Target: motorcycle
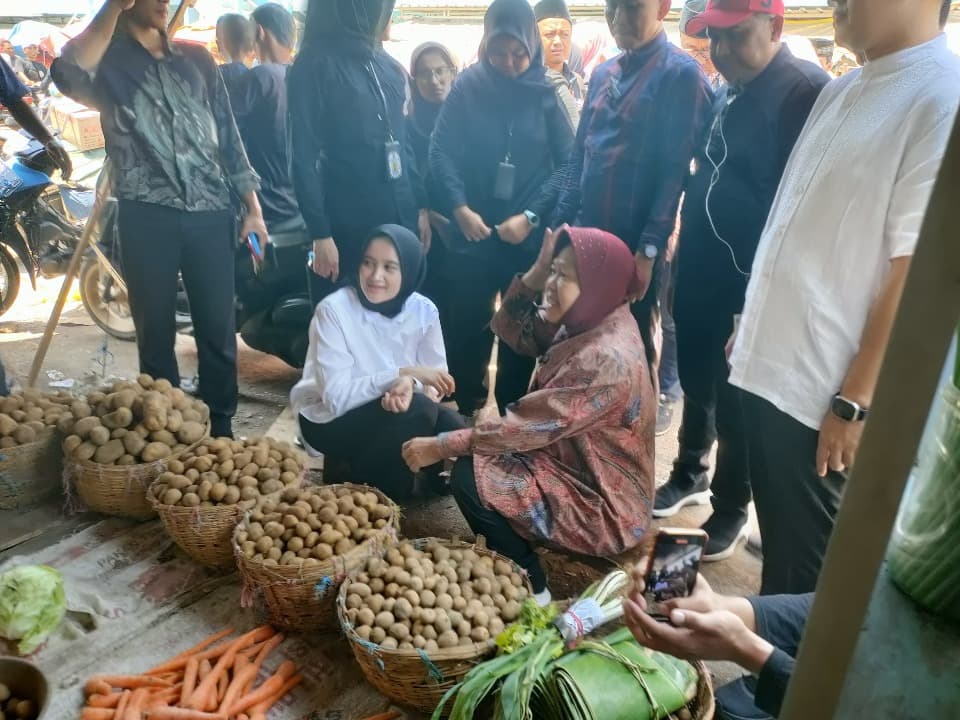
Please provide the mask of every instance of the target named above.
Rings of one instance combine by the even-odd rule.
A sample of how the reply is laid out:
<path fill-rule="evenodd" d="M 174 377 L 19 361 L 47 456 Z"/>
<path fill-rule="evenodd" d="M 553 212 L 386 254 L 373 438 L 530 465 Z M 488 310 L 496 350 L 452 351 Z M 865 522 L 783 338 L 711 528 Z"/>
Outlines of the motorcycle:
<path fill-rule="evenodd" d="M 21 281 L 16 259 L 22 263 L 35 291 L 38 276 L 54 278 L 64 275 L 78 243 L 85 223 L 91 215 L 97 191 L 69 182 L 54 183 L 52 176 L 55 166 L 43 144 L 29 137 L 26 144 L 0 165 L 0 315 L 8 311 L 18 297 Z M 97 227 L 79 275 L 80 295 L 85 308 L 96 324 L 114 336 L 131 340 L 135 335 L 133 324 L 122 288 L 122 279 L 110 255 L 116 230 L 116 203 L 108 203 Z"/>

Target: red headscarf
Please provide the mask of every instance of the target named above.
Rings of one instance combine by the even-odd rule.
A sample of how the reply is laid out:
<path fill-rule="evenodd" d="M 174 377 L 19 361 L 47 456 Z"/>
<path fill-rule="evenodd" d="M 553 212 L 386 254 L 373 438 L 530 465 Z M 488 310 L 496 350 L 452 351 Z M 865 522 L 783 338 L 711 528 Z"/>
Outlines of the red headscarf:
<path fill-rule="evenodd" d="M 569 335 L 575 335 L 593 329 L 630 297 L 639 291 L 640 283 L 633 255 L 624 242 L 614 235 L 596 228 L 564 227 L 558 231 L 557 253 L 569 244 L 573 249 L 581 294 L 561 320 Z"/>

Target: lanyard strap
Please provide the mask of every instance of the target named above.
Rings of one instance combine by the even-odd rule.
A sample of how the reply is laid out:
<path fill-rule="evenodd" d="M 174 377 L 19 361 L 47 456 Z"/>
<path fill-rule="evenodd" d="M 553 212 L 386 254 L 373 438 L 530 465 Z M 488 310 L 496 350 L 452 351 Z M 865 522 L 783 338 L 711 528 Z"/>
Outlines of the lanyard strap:
<path fill-rule="evenodd" d="M 367 68 L 373 78 L 381 102 L 382 112 L 382 118 L 385 124 L 388 134 L 390 143 L 395 141 L 390 121 L 386 97 L 375 69 L 371 60 L 367 64 Z"/>

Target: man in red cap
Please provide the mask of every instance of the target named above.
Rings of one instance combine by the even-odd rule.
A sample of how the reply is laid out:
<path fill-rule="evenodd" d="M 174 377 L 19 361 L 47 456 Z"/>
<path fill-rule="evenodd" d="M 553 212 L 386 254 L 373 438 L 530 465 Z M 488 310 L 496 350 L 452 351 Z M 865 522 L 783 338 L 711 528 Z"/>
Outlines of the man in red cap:
<path fill-rule="evenodd" d="M 817 65 L 795 58 L 781 41 L 783 0 L 712 0 L 703 12 L 688 19 L 684 31 L 688 34 L 709 33 L 711 58 L 726 83 L 719 91 L 707 139 L 699 149 L 693 174 L 688 182 L 682 213 L 673 315 L 676 323 L 680 382 L 685 394 L 679 451 L 669 481 L 658 490 L 653 515 L 667 518 L 686 505 L 707 502 L 711 494 L 714 512 L 702 528 L 710 535 L 704 560 L 721 560 L 731 556 L 746 534 L 747 510 L 751 495 L 746 433 L 737 392 L 729 383 L 724 347 L 733 325 L 733 316 L 741 312 L 753 257 L 786 162 L 807 117 L 829 76 Z M 713 481 L 708 476 L 710 451 L 715 439 L 719 447 Z"/>

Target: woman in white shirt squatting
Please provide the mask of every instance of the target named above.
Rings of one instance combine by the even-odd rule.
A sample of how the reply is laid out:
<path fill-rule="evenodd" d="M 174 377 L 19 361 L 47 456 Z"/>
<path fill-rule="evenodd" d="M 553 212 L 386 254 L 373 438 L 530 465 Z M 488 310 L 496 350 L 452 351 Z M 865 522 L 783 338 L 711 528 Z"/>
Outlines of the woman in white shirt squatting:
<path fill-rule="evenodd" d="M 415 479 L 401 457 L 402 444 L 411 438 L 427 436 L 464 427 L 463 417 L 438 403 L 456 389 L 448 370 L 438 311 L 433 302 L 417 292 L 426 275 L 426 261 L 420 241 L 412 232 L 398 225 L 383 225 L 372 231 L 363 250 L 360 268 L 347 285 L 319 302 L 309 332 L 309 349 L 301 381 L 291 391 L 291 405 L 298 414 L 302 437 L 309 447 L 325 455 L 325 471 L 335 463 L 349 465 L 349 480 L 378 487 L 395 499 L 411 496 Z"/>

